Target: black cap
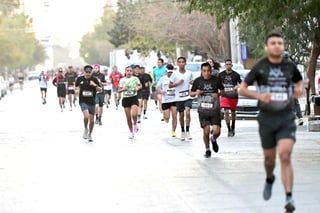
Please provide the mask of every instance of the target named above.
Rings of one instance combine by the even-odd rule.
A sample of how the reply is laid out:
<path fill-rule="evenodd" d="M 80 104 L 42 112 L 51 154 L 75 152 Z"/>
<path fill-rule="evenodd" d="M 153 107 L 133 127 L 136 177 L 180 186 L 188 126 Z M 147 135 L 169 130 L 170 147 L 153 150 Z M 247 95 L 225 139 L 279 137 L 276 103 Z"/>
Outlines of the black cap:
<path fill-rule="evenodd" d="M 93 69 L 94 68 L 90 65 L 85 65 L 84 67 L 84 71 L 87 72 L 91 72 Z"/>

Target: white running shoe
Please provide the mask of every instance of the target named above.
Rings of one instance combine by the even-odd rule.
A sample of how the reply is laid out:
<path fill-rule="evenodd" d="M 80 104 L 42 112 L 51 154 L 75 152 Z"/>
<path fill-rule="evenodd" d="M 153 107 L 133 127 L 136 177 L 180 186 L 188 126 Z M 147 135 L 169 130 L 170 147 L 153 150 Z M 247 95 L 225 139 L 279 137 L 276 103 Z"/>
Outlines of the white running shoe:
<path fill-rule="evenodd" d="M 136 134 L 139 130 L 137 123 L 135 126 L 134 124 L 134 131 Z"/>
<path fill-rule="evenodd" d="M 186 137 L 188 140 L 192 140 L 192 136 L 191 136 L 190 132 L 186 132 Z"/>
<path fill-rule="evenodd" d="M 88 129 L 86 128 L 85 127 L 83 135 L 83 139 L 88 139 Z"/>
<path fill-rule="evenodd" d="M 93 142 L 91 134 L 88 134 L 88 142 Z"/>
<path fill-rule="evenodd" d="M 133 139 L 134 137 L 134 133 L 129 133 L 129 139 Z"/>
<path fill-rule="evenodd" d="M 181 135 L 181 141 L 185 141 L 186 137 L 186 133 L 184 132 L 182 132 Z"/>

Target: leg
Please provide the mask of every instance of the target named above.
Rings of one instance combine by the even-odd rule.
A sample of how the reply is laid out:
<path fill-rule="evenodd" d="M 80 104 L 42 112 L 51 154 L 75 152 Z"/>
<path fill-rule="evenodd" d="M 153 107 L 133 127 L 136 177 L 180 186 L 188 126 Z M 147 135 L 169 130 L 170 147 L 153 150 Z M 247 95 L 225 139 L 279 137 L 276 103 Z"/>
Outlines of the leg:
<path fill-rule="evenodd" d="M 232 122 L 231 128 L 232 134 L 233 137 L 235 134 L 235 127 L 236 115 L 236 111 L 235 110 L 231 110 Z"/>
<path fill-rule="evenodd" d="M 270 149 L 264 149 L 264 165 L 266 174 L 266 178 L 272 178 L 273 176 L 273 172 L 275 167 L 276 153 L 276 148 L 272 148 Z"/>
<path fill-rule="evenodd" d="M 132 105 L 131 108 L 131 112 L 133 121 L 136 122 L 137 121 L 138 111 L 138 106 L 136 105 Z"/>
<path fill-rule="evenodd" d="M 175 132 L 176 131 L 177 123 L 177 113 L 176 106 L 171 106 L 170 109 L 172 117 L 172 132 Z"/>
<path fill-rule="evenodd" d="M 129 126 L 130 131 L 132 131 L 132 126 L 133 128 L 132 121 L 131 112 L 131 108 L 129 107 L 127 107 L 123 110 L 125 110 L 125 112 L 128 128 Z"/>
<path fill-rule="evenodd" d="M 93 114 L 89 114 L 88 121 L 89 119 L 89 134 L 91 134 L 93 130 L 94 124 L 94 115 Z"/>

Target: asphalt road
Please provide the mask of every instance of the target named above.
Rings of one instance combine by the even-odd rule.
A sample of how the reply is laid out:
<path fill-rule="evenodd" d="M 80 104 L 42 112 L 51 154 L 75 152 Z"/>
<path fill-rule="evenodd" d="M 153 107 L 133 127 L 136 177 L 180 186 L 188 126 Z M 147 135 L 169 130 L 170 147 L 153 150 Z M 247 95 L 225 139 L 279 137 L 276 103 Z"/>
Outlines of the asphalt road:
<path fill-rule="evenodd" d="M 151 212 L 168 212 L 172 213 L 181 212 L 239 213 L 283 212 L 285 196 L 281 182 L 279 162 L 275 172 L 277 177 L 272 198 L 267 202 L 262 199 L 262 189 L 264 181 L 264 174 L 261 149 L 255 120 L 237 120 L 235 137 L 229 138 L 223 121 L 222 133 L 219 139 L 220 151 L 209 159 L 203 158 L 204 148 L 196 111 L 192 111 L 191 133 L 194 140 L 185 142 L 170 137 L 170 125 L 160 122 L 161 117 L 153 102 L 149 101 L 148 119 L 142 121 L 139 132 L 134 141 L 129 140 L 123 109 L 115 110 L 113 103 L 109 109 L 104 108 L 103 126 L 95 126 L 93 134 L 94 143 L 89 143 L 82 139 L 82 115 L 79 107 L 69 110 L 68 105 L 64 112 L 60 112 L 55 89 L 50 85 L 48 93 L 48 104 L 42 105 L 37 81 L 26 82 L 24 91 L 16 90 L 0 101 L 0 213 L 60 213 Z M 295 178 L 294 196 L 297 208 L 296 212 L 307 213 L 319 212 L 320 206 L 320 132 L 308 132 L 306 124 L 298 128 L 297 141 L 293 155 Z"/>

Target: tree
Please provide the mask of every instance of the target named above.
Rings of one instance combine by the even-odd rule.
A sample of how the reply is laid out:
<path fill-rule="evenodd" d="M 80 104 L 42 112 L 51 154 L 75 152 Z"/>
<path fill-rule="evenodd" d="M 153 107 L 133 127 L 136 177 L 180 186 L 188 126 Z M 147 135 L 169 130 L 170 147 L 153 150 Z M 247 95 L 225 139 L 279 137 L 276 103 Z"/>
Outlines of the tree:
<path fill-rule="evenodd" d="M 217 0 L 210 1 L 202 0 L 185 0 L 187 1 L 178 0 L 183 3 L 180 5 L 189 12 L 197 10 L 210 15 L 215 15 L 217 18 L 217 22 L 221 24 L 224 20 L 238 18 L 243 31 L 242 36 L 246 32 L 252 33 L 251 35 L 245 38 L 251 38 L 250 43 L 252 40 L 261 41 L 257 48 L 261 49 L 263 38 L 268 32 L 274 31 L 278 31 L 284 34 L 290 52 L 296 60 L 304 60 L 306 53 L 309 52 L 309 61 L 308 72 L 312 93 L 315 94 L 314 80 L 316 64 L 316 61 L 320 53 L 320 5 L 318 0 L 312 0 L 302 1 L 298 0 L 284 1 L 280 0 L 266 1 L 259 1 L 241 0 L 243 1 Z M 251 30 L 256 27 L 256 32 Z M 247 29 L 243 28 L 247 26 Z"/>
<path fill-rule="evenodd" d="M 88 33 L 82 37 L 82 41 L 79 43 L 81 44 L 80 49 L 80 55 L 86 62 L 90 64 L 97 63 L 106 65 L 110 64 L 109 54 L 113 49 L 114 47 L 110 41 L 110 37 L 108 33 L 112 28 L 115 15 L 114 11 L 111 8 L 109 4 L 106 4 L 104 14 L 99 23 L 95 25 L 94 32 Z"/>

